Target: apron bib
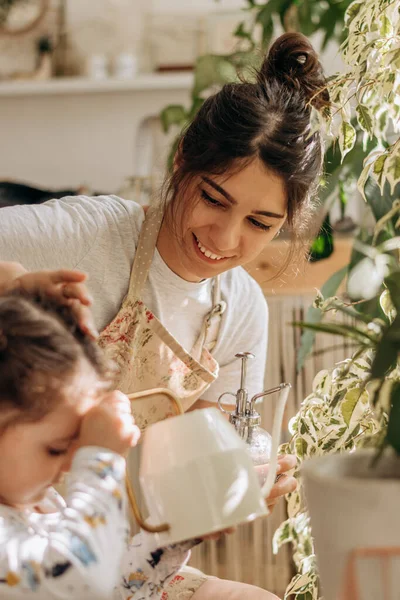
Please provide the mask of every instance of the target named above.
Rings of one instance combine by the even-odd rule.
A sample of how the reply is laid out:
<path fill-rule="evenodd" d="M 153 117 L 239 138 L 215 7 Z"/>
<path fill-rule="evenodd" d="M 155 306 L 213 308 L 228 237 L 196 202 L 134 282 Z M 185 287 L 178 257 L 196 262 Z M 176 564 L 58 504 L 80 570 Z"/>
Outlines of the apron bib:
<path fill-rule="evenodd" d="M 218 374 L 218 364 L 210 353 L 215 344 L 219 330 L 221 318 L 226 306 L 221 300 L 219 276 L 213 282 L 213 307 L 204 320 L 200 335 L 190 354 L 181 345 L 144 304 L 140 299 L 149 273 L 163 216 L 159 207 L 150 207 L 141 230 L 130 280 L 128 292 L 117 315 L 99 336 L 98 342 L 108 357 L 116 363 L 118 369 L 114 387 L 127 394 L 159 387 L 168 388 L 179 398 L 185 410 L 189 409 L 215 379 Z M 164 399 L 155 404 L 149 399 L 132 403 L 132 409 L 138 426 L 143 430 L 152 423 L 172 416 L 170 403 Z"/>

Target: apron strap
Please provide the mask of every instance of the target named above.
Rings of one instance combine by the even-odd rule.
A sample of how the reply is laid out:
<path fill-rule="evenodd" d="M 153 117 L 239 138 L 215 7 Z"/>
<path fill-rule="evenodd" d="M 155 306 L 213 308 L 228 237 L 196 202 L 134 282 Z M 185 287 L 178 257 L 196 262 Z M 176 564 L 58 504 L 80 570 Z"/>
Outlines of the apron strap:
<path fill-rule="evenodd" d="M 222 320 L 222 316 L 226 309 L 227 305 L 221 298 L 220 275 L 219 275 L 213 279 L 213 306 L 211 310 L 205 317 L 200 334 L 193 348 L 191 353 L 198 361 L 200 360 L 203 348 L 205 348 L 211 353 L 217 341 Z"/>
<path fill-rule="evenodd" d="M 145 285 L 152 262 L 161 225 L 163 218 L 163 210 L 157 205 L 150 205 L 147 211 L 140 233 L 130 277 L 129 288 L 126 299 L 140 299 Z"/>
<path fill-rule="evenodd" d="M 145 217 L 140 233 L 130 277 L 129 288 L 125 301 L 129 299 L 134 300 L 140 299 L 144 288 L 153 259 L 159 233 L 163 218 L 163 210 L 157 205 L 150 205 Z M 226 308 L 226 304 L 221 298 L 220 276 L 219 275 L 213 279 L 212 297 L 213 305 L 211 310 L 205 317 L 200 334 L 193 348 L 191 353 L 196 360 L 200 360 L 204 346 L 210 353 L 214 347 L 217 340 L 221 324 L 222 316 Z"/>

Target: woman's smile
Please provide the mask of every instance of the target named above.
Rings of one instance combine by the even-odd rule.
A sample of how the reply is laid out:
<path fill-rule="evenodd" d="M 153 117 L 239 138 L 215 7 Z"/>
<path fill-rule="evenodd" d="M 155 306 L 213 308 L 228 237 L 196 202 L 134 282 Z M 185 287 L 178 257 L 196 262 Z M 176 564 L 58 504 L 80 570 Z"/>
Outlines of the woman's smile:
<path fill-rule="evenodd" d="M 218 254 L 214 252 L 205 245 L 198 239 L 193 232 L 193 243 L 197 256 L 209 264 L 214 264 L 218 263 L 219 265 L 223 262 L 232 257 L 229 256 L 223 256 Z"/>

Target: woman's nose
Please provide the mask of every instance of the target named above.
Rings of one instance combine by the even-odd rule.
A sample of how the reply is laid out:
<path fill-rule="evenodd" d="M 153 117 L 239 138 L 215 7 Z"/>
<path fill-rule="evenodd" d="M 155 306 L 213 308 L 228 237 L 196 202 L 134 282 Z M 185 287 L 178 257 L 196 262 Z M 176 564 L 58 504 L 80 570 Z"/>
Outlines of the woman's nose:
<path fill-rule="evenodd" d="M 233 255 L 240 245 L 241 233 L 241 224 L 231 219 L 221 219 L 214 226 L 211 237 L 215 247 L 222 255 Z"/>

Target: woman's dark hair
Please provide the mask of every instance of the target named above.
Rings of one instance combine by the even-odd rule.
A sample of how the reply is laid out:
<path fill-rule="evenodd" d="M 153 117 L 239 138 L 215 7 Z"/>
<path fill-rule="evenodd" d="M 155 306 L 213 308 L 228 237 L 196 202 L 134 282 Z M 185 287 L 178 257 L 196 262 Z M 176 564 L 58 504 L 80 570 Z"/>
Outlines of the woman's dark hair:
<path fill-rule="evenodd" d="M 311 131 L 310 120 L 312 106 L 319 111 L 329 110 L 329 98 L 321 66 L 316 53 L 307 38 L 298 33 L 286 33 L 278 38 L 272 46 L 253 82 L 238 82 L 225 85 L 218 93 L 206 99 L 192 122 L 182 134 L 176 157 L 176 166 L 167 183 L 164 198 L 169 210 L 180 214 L 188 208 L 179 205 L 179 197 L 193 177 L 202 173 L 221 174 L 235 165 L 240 169 L 256 158 L 260 159 L 267 169 L 283 180 L 286 189 L 288 202 L 287 224 L 294 237 L 301 237 L 313 214 L 313 198 L 319 182 L 323 160 L 323 146 L 320 133 Z"/>
<path fill-rule="evenodd" d="M 17 412 L 17 418 L 32 420 L 39 419 L 52 410 L 60 396 L 58 390 L 67 383 L 82 360 L 86 360 L 106 385 L 110 375 L 110 367 L 94 340 L 82 332 L 70 307 L 57 304 L 50 300 L 17 292 L 0 298 L 0 411 L 13 410 Z"/>

